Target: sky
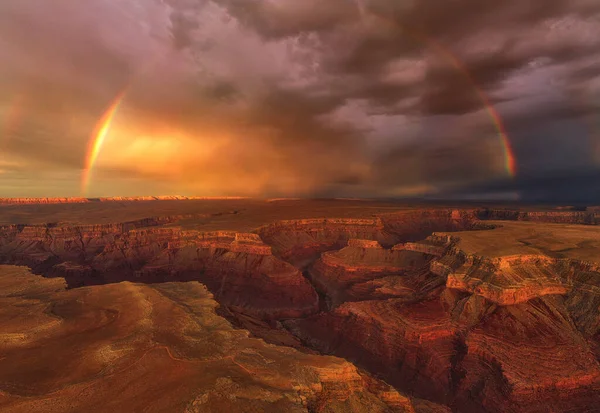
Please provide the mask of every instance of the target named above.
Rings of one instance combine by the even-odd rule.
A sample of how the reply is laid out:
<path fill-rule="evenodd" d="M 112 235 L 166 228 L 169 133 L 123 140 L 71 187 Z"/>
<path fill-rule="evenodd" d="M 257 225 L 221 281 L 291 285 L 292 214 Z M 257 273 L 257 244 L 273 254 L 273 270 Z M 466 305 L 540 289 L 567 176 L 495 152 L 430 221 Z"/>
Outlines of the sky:
<path fill-rule="evenodd" d="M 420 197 L 600 202 L 600 2 L 596 0 L 131 0 L 1 0 L 0 13 L 0 197 L 179 195 L 283 197 Z"/>

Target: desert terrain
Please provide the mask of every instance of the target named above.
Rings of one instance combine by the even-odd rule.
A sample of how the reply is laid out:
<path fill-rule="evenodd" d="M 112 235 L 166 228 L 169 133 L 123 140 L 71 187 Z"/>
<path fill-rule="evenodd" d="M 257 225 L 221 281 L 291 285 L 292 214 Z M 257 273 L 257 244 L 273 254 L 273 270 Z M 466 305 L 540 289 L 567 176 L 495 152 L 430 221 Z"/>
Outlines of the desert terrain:
<path fill-rule="evenodd" d="M 526 206 L 413 204 L 388 201 L 331 200 L 187 199 L 0 200 L 0 412 L 591 412 L 600 411 L 600 215 L 595 208 L 566 208 Z"/>

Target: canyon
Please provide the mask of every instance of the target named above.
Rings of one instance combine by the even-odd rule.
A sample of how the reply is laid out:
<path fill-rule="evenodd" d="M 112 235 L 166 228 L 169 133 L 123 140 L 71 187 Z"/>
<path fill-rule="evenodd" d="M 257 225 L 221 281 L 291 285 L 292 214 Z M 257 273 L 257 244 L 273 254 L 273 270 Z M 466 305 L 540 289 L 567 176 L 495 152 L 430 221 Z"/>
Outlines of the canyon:
<path fill-rule="evenodd" d="M 108 202 L 133 202 L 156 201 L 173 201 L 196 200 L 215 200 L 246 199 L 243 197 L 195 197 L 185 196 L 140 196 L 136 197 L 103 197 L 97 198 L 75 197 L 59 197 L 37 198 L 0 198 L 0 205 L 33 205 L 56 204 L 74 204 L 85 203 Z"/>
<path fill-rule="evenodd" d="M 117 200 L 112 202 L 8 205 L 0 206 L 0 302 L 0 411 L 145 411 L 466 412 L 592 412 L 600 406 L 600 219 L 593 207 L 582 211 L 526 208 L 413 206 L 371 202 L 280 200 L 270 202 L 247 200 Z M 110 222 L 111 213 L 127 219 Z"/>

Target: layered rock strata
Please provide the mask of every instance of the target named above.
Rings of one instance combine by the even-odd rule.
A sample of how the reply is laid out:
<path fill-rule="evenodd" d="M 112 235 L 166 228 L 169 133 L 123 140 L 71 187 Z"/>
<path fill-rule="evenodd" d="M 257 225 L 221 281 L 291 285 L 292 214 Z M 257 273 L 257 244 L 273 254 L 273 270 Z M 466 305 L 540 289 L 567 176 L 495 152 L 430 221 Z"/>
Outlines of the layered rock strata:
<path fill-rule="evenodd" d="M 138 197 L 107 197 L 95 198 L 73 197 L 33 198 L 0 198 L 0 205 L 33 205 L 56 204 L 74 204 L 81 203 L 104 202 L 131 202 L 154 201 L 168 201 L 199 200 L 232 200 L 247 199 L 244 197 L 206 197 L 184 196 L 140 196 Z"/>
<path fill-rule="evenodd" d="M 347 244 L 349 239 L 362 239 L 376 241 L 387 246 L 395 244 L 398 239 L 397 235 L 387 231 L 382 220 L 378 218 L 372 219 L 314 219 L 287 221 L 282 221 L 262 227 L 256 231 L 265 242 L 273 247 L 273 251 L 277 256 L 298 266 L 302 266 L 314 260 L 323 252 L 340 248 Z"/>
<path fill-rule="evenodd" d="M 8 412 L 127 412 L 142 411 L 155 412 L 176 411 L 189 413 L 246 412 L 399 412 L 412 413 L 450 412 L 441 406 L 405 396 L 384 383 L 364 373 L 348 362 L 338 358 L 305 353 L 285 347 L 270 345 L 261 340 L 249 337 L 246 331 L 236 329 L 214 312 L 217 305 L 212 295 L 199 283 L 167 283 L 150 285 L 123 283 L 66 290 L 63 280 L 37 278 L 22 267 L 0 266 L 0 406 L 0 410 Z"/>
<path fill-rule="evenodd" d="M 2 227 L 0 256 L 4 262 L 25 264 L 42 273 L 65 276 L 71 286 L 131 280 L 149 283 L 198 280 L 206 285 L 233 320 L 266 340 L 300 348 L 306 347 L 345 358 L 383 378 L 403 393 L 429 400 L 410 404 L 412 410 L 436 411 L 440 403 L 457 412 L 568 412 L 589 412 L 600 400 L 600 268 L 593 263 L 539 256 L 513 256 L 491 259 L 467 254 L 459 249 L 457 236 L 443 231 L 482 229 L 481 210 L 443 210 L 403 211 L 367 219 L 319 219 L 283 221 L 259 228 L 253 233 L 186 231 L 175 227 L 131 228 L 70 228 L 59 225 Z M 391 410 L 405 405 L 400 394 L 378 384 L 366 387 Z M 347 388 L 339 389 L 334 384 L 342 372 L 323 369 L 320 374 L 329 380 L 328 394 L 348 394 Z M 326 409 L 326 404 L 312 403 L 310 410 Z M 351 385 L 364 389 L 364 379 Z"/>
<path fill-rule="evenodd" d="M 592 209 L 585 211 L 526 211 L 502 209 L 479 209 L 477 213 L 478 218 L 485 220 L 500 220 L 523 221 L 541 222 L 546 223 L 577 224 L 581 224 L 596 225 L 600 224 L 600 213 Z"/>
<path fill-rule="evenodd" d="M 370 284 L 394 277 L 401 277 L 398 290 L 404 294 L 382 296 L 376 289 L 362 288 L 363 297 L 348 298 L 365 280 L 355 278 L 357 256 L 365 255 L 364 267 L 373 262 L 371 250 L 388 259 L 401 248 L 385 250 L 371 243 L 350 242 L 348 247 L 336 253 L 326 253 L 315 265 L 316 275 L 327 280 L 327 294 L 335 299 L 343 295 L 347 301 L 328 312 L 302 319 L 286 321 L 286 326 L 306 343 L 322 352 L 340 355 L 378 374 L 403 391 L 445 404 L 460 412 L 541 412 L 551 407 L 557 411 L 588 412 L 593 405 L 600 402 L 599 327 L 599 299 L 600 273 L 596 264 L 539 256 L 515 256 L 490 259 L 465 254 L 456 247 L 457 239 L 438 234 L 410 250 L 429 252 L 429 269 L 422 263 L 424 271 L 384 277 L 375 270 Z M 412 287 L 417 279 L 422 282 L 425 273 L 427 278 L 438 277 L 437 288 L 419 291 Z M 424 248 L 437 242 L 440 250 Z M 358 278 L 366 276 L 358 271 Z"/>
<path fill-rule="evenodd" d="M 502 305 L 514 305 L 547 295 L 563 295 L 569 292 L 569 286 L 564 284 L 560 278 L 556 260 L 543 256 L 515 256 L 505 257 L 489 260 L 470 256 L 460 269 L 449 274 L 446 283 L 447 287 L 479 295 L 491 302 Z"/>
<path fill-rule="evenodd" d="M 355 239 L 376 241 L 386 248 L 392 247 L 400 242 L 419 241 L 437 231 L 455 231 L 473 229 L 485 229 L 491 227 L 478 221 L 475 210 L 425 209 L 416 211 L 404 211 L 380 215 L 372 219 L 313 219 L 286 221 L 281 221 L 261 227 L 256 230 L 265 243 L 273 246 L 273 250 L 275 255 L 298 266 L 304 266 L 318 258 L 322 252 L 344 248 L 350 239 Z"/>
<path fill-rule="evenodd" d="M 231 232 L 202 233 L 195 231 L 185 231 L 175 227 L 166 227 L 131 229 L 127 228 L 157 223 L 153 219 L 132 223 L 99 226 L 70 227 L 66 226 L 9 226 L 2 228 L 2 240 L 0 244 L 0 262 L 12 264 L 24 264 L 43 274 L 65 277 L 71 287 L 129 280 L 144 282 L 157 282 L 199 280 L 206 284 L 223 303 L 259 317 L 278 318 L 297 317 L 314 313 L 318 310 L 318 297 L 313 288 L 298 269 L 274 256 L 269 245 L 264 244 L 256 234 L 243 234 Z M 164 223 L 174 221 L 162 219 Z"/>
<path fill-rule="evenodd" d="M 311 280 L 318 291 L 330 298 L 333 307 L 347 300 L 358 301 L 362 299 L 402 297 L 413 300 L 444 284 L 444 280 L 429 271 L 433 258 L 442 255 L 451 245 L 451 237 L 436 237 L 432 236 L 422 242 L 398 244 L 389 249 L 385 249 L 376 241 L 350 239 L 346 247 L 338 251 L 326 252 L 307 270 Z"/>

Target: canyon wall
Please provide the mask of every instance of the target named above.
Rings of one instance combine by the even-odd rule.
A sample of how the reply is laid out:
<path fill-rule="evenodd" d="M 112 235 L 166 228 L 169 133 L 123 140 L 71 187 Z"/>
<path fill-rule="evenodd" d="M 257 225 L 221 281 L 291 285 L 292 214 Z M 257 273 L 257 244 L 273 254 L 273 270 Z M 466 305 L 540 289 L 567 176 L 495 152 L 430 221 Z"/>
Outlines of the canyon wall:
<path fill-rule="evenodd" d="M 160 226 L 164 218 L 101 226 L 71 226 L 56 224 L 41 226 L 10 225 L 0 228 L 0 262 L 30 266 L 36 272 L 50 276 L 64 276 L 71 287 L 129 280 L 154 284 L 172 281 L 199 281 L 206 285 L 229 316 L 268 341 L 277 334 L 281 340 L 342 357 L 384 379 L 405 394 L 437 403 L 458 412 L 540 412 L 545 411 L 586 412 L 600 401 L 600 267 L 593 263 L 542 256 L 511 256 L 492 259 L 464 253 L 458 246 L 460 234 L 445 234 L 452 231 L 493 228 L 480 221 L 482 211 L 443 209 L 395 212 L 368 219 L 314 219 L 279 221 L 246 234 L 230 231 L 200 232 Z M 582 220 L 582 216 L 563 210 L 560 215 L 532 215 L 528 218 Z M 323 377 L 329 377 L 333 394 L 338 371 L 323 370 Z M 502 215 L 485 215 L 497 219 Z"/>
<path fill-rule="evenodd" d="M 0 205 L 33 205 L 56 204 L 75 204 L 82 203 L 105 202 L 131 202 L 154 201 L 168 201 L 199 200 L 231 200 L 248 199 L 244 197 L 209 197 L 187 196 L 140 196 L 136 197 L 104 197 L 96 198 L 74 197 L 60 197 L 38 198 L 0 198 Z"/>
<path fill-rule="evenodd" d="M 64 276 L 71 287 L 129 280 L 144 282 L 158 282 L 200 280 L 208 286 L 222 302 L 261 317 L 287 317 L 300 316 L 316 312 L 318 308 L 318 299 L 315 291 L 298 269 L 274 256 L 269 245 L 264 244 L 256 234 L 241 234 L 233 232 L 202 233 L 195 231 L 185 231 L 175 227 L 161 227 L 157 225 L 175 222 L 183 216 L 152 218 L 132 222 L 106 225 L 64 226 L 60 225 L 10 226 L 0 227 L 0 263 L 26 265 L 39 273 L 55 276 Z"/>
<path fill-rule="evenodd" d="M 196 413 L 225 412 L 260 412 L 449 413 L 448 408 L 403 395 L 385 383 L 359 370 L 352 364 L 339 358 L 308 353 L 281 346 L 270 345 L 233 326 L 215 312 L 219 306 L 211 293 L 198 282 L 185 283 L 135 284 L 130 282 L 65 290 L 63 279 L 45 279 L 32 274 L 22 267 L 0 266 L 0 300 L 3 304 L 0 330 L 0 410 L 13 413 L 118 412 L 175 412 Z"/>
<path fill-rule="evenodd" d="M 526 211 L 514 210 L 492 209 L 481 209 L 477 211 L 477 218 L 484 220 L 502 220 L 525 221 L 551 223 L 574 224 L 581 224 L 596 225 L 600 224 L 600 214 L 594 210 L 580 211 Z"/>

